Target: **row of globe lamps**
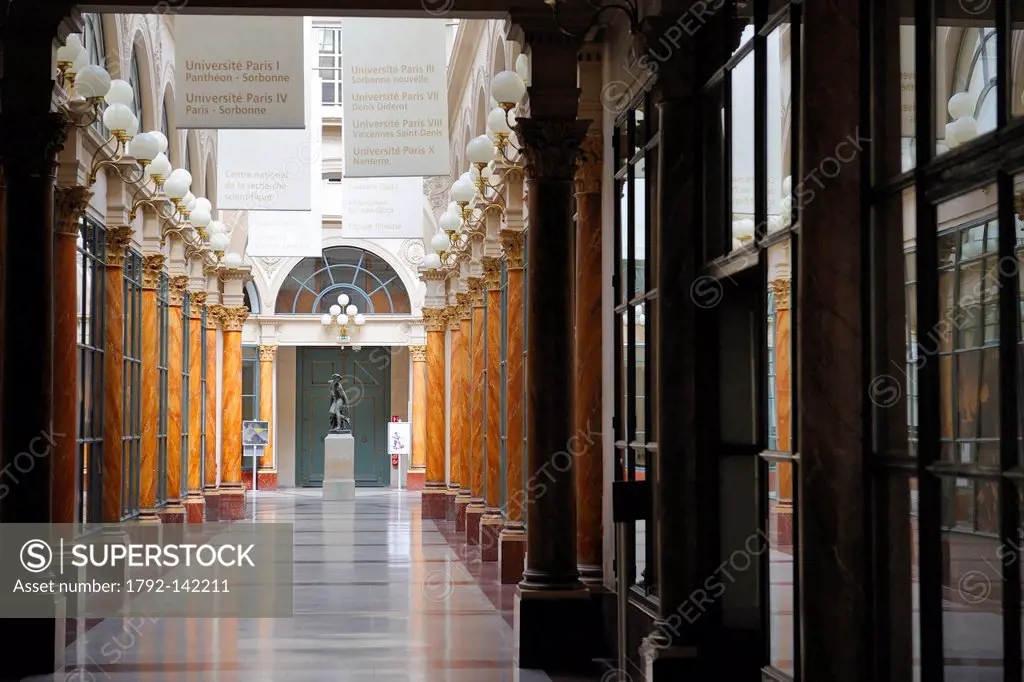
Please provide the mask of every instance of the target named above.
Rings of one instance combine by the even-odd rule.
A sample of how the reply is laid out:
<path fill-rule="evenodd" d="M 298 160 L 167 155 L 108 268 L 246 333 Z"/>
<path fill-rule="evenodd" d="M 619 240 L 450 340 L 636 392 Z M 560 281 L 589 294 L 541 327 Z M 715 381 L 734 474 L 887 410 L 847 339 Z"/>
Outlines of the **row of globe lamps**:
<path fill-rule="evenodd" d="M 470 166 L 452 185 L 449 191 L 450 204 L 439 220 L 439 229 L 430 240 L 430 251 L 424 259 L 423 269 L 434 272 L 452 269 L 465 253 L 468 245 L 467 233 L 482 230 L 484 216 L 491 210 L 503 215 L 505 206 L 502 196 L 503 183 L 514 173 L 522 173 L 522 166 L 516 161 L 520 151 L 513 129 L 516 123 L 514 111 L 524 99 L 530 79 L 530 63 L 526 54 L 519 54 L 513 71 L 502 71 L 495 75 L 491 83 L 492 108 L 486 119 L 486 133 L 476 136 L 467 144 L 466 153 Z"/>
<path fill-rule="evenodd" d="M 88 128 L 100 119 L 111 135 L 98 150 L 88 174 L 87 187 L 94 186 L 101 171 L 111 169 L 127 184 L 140 184 L 132 199 L 128 220 L 134 221 L 142 207 L 150 207 L 162 219 L 161 243 L 171 234 L 178 234 L 194 252 L 211 251 L 219 262 L 231 268 L 242 265 L 242 255 L 235 253 L 226 254 L 229 240 L 224 224 L 213 218 L 211 201 L 203 197 L 197 197 L 191 192 L 192 174 L 185 168 L 174 169 L 167 155 L 169 141 L 162 131 L 139 132 L 139 120 L 132 108 L 135 93 L 129 82 L 112 78 L 103 67 L 88 63 L 88 54 L 78 34 L 71 34 L 57 51 L 57 76 L 66 96 L 61 109 L 69 123 L 80 128 Z M 132 159 L 136 167 L 127 172 L 122 165 L 126 159 Z"/>

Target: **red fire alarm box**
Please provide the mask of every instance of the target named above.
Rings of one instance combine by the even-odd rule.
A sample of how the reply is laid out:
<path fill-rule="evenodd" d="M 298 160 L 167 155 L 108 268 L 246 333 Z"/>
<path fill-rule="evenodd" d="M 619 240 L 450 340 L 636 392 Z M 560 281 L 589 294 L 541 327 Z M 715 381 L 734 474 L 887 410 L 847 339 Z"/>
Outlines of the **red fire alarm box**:
<path fill-rule="evenodd" d="M 394 468 L 398 468 L 399 464 L 399 456 L 398 454 L 394 454 L 391 459 L 392 467 Z"/>
<path fill-rule="evenodd" d="M 400 421 L 400 419 L 398 415 L 392 415 L 391 422 L 395 423 L 399 423 Z"/>

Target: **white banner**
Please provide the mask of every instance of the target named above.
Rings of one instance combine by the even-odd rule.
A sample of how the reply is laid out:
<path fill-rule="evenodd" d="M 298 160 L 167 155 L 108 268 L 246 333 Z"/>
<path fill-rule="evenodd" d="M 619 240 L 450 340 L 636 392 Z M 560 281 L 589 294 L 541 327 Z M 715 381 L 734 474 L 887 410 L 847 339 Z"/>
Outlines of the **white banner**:
<path fill-rule="evenodd" d="M 423 176 L 446 175 L 450 173 L 446 62 L 446 25 L 444 19 L 372 19 L 354 18 L 343 20 L 343 61 L 344 173 L 347 178 Z"/>
<path fill-rule="evenodd" d="M 233 16 L 183 15 L 175 16 L 176 124 L 178 128 L 246 128 L 250 129 L 301 128 L 305 125 L 306 72 L 304 65 L 304 21 L 302 17 Z"/>
<path fill-rule="evenodd" d="M 309 169 L 320 153 L 319 146 L 314 147 L 310 129 L 296 130 L 219 130 L 217 138 L 217 205 L 221 210 L 278 211 L 311 211 L 312 179 Z"/>
<path fill-rule="evenodd" d="M 322 109 L 319 96 L 322 81 L 318 78 L 310 78 L 311 102 L 309 109 L 309 122 L 305 131 L 301 131 L 303 140 L 299 148 L 291 148 L 275 156 L 285 159 L 284 170 L 296 172 L 291 181 L 298 185 L 300 178 L 306 189 L 307 210 L 250 210 L 248 214 L 248 240 L 246 253 L 251 256 L 278 257 L 319 257 L 322 252 L 323 195 L 321 146 L 322 142 Z M 223 193 L 218 188 L 218 198 Z M 223 165 L 223 160 L 219 158 L 219 164 Z"/>
<path fill-rule="evenodd" d="M 346 178 L 342 182 L 342 235 L 347 238 L 422 238 L 424 233 L 424 199 L 422 178 L 416 177 L 382 178 Z"/>

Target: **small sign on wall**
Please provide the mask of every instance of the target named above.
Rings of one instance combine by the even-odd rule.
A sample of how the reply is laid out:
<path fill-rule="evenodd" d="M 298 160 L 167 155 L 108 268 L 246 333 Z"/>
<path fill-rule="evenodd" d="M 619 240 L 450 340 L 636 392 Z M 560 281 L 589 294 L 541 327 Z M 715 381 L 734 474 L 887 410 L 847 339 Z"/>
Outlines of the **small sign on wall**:
<path fill-rule="evenodd" d="M 393 422 L 388 422 L 388 455 L 411 455 L 411 424 L 408 422 Z"/>

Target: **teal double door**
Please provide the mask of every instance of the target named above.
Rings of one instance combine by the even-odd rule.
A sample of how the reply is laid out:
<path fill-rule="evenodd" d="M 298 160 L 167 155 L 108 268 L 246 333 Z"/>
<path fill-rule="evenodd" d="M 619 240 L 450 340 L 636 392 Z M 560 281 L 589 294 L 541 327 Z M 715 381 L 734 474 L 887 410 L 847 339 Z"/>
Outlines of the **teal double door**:
<path fill-rule="evenodd" d="M 386 448 L 387 425 L 391 410 L 391 351 L 384 347 L 363 347 L 357 351 L 347 348 L 310 348 L 298 348 L 297 359 L 297 409 L 296 478 L 298 485 L 305 487 L 321 487 L 324 475 L 324 439 L 329 429 L 329 409 L 330 405 L 329 382 L 335 373 L 341 376 L 349 400 L 355 444 L 355 477 L 357 486 L 386 486 L 390 484 L 391 463 Z"/>

